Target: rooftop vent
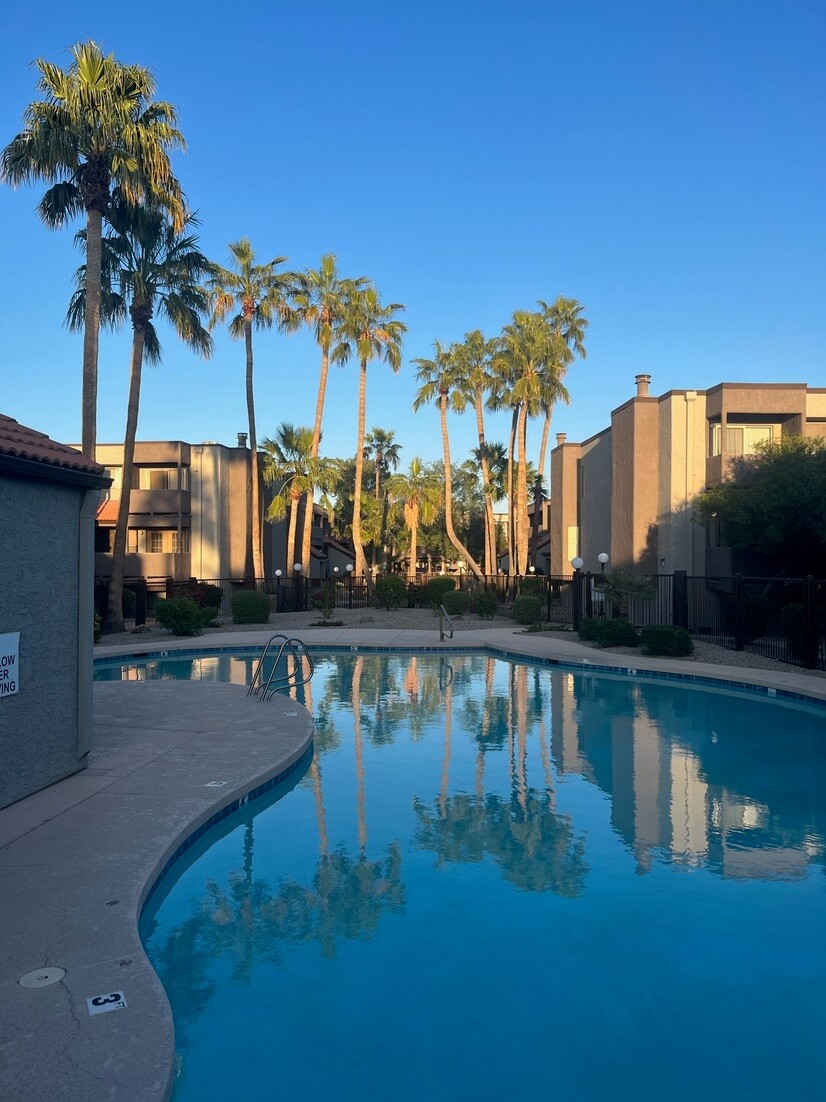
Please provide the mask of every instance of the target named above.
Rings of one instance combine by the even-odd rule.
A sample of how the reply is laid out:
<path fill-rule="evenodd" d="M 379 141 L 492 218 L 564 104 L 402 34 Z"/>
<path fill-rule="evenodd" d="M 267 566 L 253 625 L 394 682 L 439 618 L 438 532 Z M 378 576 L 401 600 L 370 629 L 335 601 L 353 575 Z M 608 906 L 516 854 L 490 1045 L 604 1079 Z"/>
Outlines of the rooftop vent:
<path fill-rule="evenodd" d="M 560 446 L 566 442 L 567 437 L 567 433 L 563 432 L 557 432 L 556 435 L 557 446 Z"/>
<path fill-rule="evenodd" d="M 649 387 L 651 378 L 650 374 L 636 374 L 635 379 L 637 390 L 637 397 L 649 396 Z"/>
<path fill-rule="evenodd" d="M 240 448 L 247 448 L 248 434 L 240 431 L 237 435 L 237 446 Z"/>

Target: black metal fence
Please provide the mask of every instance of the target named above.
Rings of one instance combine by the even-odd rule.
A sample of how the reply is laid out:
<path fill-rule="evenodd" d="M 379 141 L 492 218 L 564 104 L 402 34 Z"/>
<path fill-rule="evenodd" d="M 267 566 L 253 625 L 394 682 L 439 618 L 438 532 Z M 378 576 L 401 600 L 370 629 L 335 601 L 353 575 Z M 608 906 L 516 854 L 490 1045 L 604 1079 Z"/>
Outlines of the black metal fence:
<path fill-rule="evenodd" d="M 685 628 L 691 635 L 730 649 L 743 650 L 805 668 L 826 669 L 826 579 L 699 576 L 680 573 L 650 576 L 651 594 L 628 598 L 626 612 L 636 627 L 671 625 Z M 494 593 L 501 604 L 509 605 L 519 595 L 534 595 L 541 600 L 546 621 L 578 627 L 582 618 L 613 616 L 620 611 L 606 599 L 601 575 L 578 572 L 567 576 L 533 575 L 519 578 L 501 574 L 477 579 L 471 575 L 452 575 L 457 588 Z M 333 575 L 325 581 L 300 576 L 260 579 L 204 579 L 200 582 L 221 588 L 220 616 L 231 616 L 233 594 L 253 588 L 269 594 L 273 612 L 304 611 L 318 607 L 326 591 L 337 609 L 360 609 L 368 606 L 368 587 L 363 577 Z M 143 622 L 157 597 L 170 597 L 189 592 L 193 583 L 164 578 L 126 579 L 125 585 L 136 592 L 136 622 Z M 408 584 L 406 604 L 410 607 L 427 605 L 426 584 L 434 575 L 421 575 Z M 96 601 L 102 609 L 107 581 L 96 579 Z"/>

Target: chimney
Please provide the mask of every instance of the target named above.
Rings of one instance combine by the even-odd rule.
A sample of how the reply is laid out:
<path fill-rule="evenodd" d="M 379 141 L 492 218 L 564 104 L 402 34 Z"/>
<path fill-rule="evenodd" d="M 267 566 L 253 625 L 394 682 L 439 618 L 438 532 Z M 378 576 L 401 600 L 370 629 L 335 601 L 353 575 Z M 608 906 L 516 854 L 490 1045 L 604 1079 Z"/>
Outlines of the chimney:
<path fill-rule="evenodd" d="M 556 433 L 556 438 L 557 446 L 560 446 L 566 442 L 567 437 L 567 433 L 563 432 Z"/>
<path fill-rule="evenodd" d="M 649 396 L 649 386 L 651 378 L 650 374 L 636 374 L 635 379 L 637 390 L 637 397 Z"/>
<path fill-rule="evenodd" d="M 246 448 L 247 446 L 248 434 L 240 431 L 237 435 L 237 448 Z"/>

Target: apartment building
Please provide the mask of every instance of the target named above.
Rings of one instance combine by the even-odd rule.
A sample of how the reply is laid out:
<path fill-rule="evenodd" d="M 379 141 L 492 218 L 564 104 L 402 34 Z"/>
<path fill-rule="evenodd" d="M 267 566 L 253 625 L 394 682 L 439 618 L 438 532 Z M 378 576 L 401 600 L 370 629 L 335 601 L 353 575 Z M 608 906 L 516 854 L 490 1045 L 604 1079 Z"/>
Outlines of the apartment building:
<path fill-rule="evenodd" d="M 731 574 L 731 551 L 717 545 L 716 533 L 694 522 L 694 502 L 705 487 L 728 478 L 733 457 L 753 454 L 759 441 L 779 439 L 784 433 L 826 437 L 826 388 L 810 388 L 804 383 L 721 383 L 707 390 L 672 390 L 658 397 L 650 394 L 650 375 L 636 375 L 636 395 L 612 412 L 610 425 L 582 443 L 569 442 L 562 432 L 552 453 L 551 552 L 551 574 L 568 574 L 573 557 L 582 557 L 585 570 L 599 571 L 599 553 L 608 553 L 612 567 L 636 569 L 654 574 L 684 570 L 691 574 Z"/>
<path fill-rule="evenodd" d="M 242 580 L 253 575 L 249 552 L 251 457 L 246 434 L 239 432 L 236 447 L 209 441 L 197 445 L 179 441 L 136 441 L 127 536 L 125 579 L 147 578 L 151 589 L 163 590 L 167 579 Z M 100 579 L 109 578 L 115 527 L 123 482 L 123 445 L 103 444 L 97 446 L 97 457 L 112 482 L 107 498 L 99 505 L 96 525 L 95 572 Z M 324 577 L 332 557 L 343 571 L 348 554 L 331 537 L 329 517 L 316 505 L 314 511 L 311 577 Z M 271 578 L 277 568 L 291 575 L 293 564 L 286 561 L 287 523 L 263 524 L 264 571 Z M 264 516 L 272 498 L 272 489 L 260 480 L 261 511 Z"/>

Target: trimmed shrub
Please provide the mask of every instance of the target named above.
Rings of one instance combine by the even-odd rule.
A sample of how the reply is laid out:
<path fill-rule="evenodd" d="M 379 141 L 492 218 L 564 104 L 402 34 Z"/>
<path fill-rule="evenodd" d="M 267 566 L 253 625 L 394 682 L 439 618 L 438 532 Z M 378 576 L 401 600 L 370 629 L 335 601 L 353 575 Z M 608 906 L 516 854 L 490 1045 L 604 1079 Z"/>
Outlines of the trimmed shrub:
<path fill-rule="evenodd" d="M 376 579 L 376 594 L 379 604 L 388 610 L 397 609 L 407 596 L 408 588 L 403 576 L 395 574 L 385 574 Z"/>
<path fill-rule="evenodd" d="M 742 618 L 744 642 L 749 643 L 766 634 L 775 619 L 776 611 L 774 603 L 766 596 L 759 594 L 745 594 L 742 600 Z M 732 595 L 724 595 L 721 599 L 721 605 L 724 631 L 732 635 L 736 634 L 736 598 Z"/>
<path fill-rule="evenodd" d="M 543 591 L 543 583 L 540 578 L 533 576 L 524 576 L 519 583 L 519 594 L 525 596 L 539 596 Z"/>
<path fill-rule="evenodd" d="M 514 600 L 512 608 L 513 617 L 516 622 L 523 625 L 532 625 L 540 622 L 542 614 L 542 602 L 536 596 L 519 596 Z"/>
<path fill-rule="evenodd" d="M 445 593 L 454 590 L 456 584 L 454 579 L 446 576 L 439 576 L 429 580 L 426 587 L 428 600 L 431 606 L 436 609 L 442 604 Z"/>
<path fill-rule="evenodd" d="M 692 638 L 684 628 L 671 626 L 646 626 L 640 630 L 640 640 L 644 654 L 655 656 L 668 656 L 679 657 L 692 654 L 694 650 Z"/>
<path fill-rule="evenodd" d="M 238 624 L 265 624 L 269 623 L 270 607 L 270 600 L 267 594 L 254 590 L 243 590 L 233 594 L 231 604 L 233 623 Z"/>
<path fill-rule="evenodd" d="M 581 618 L 578 630 L 578 634 L 580 638 L 586 641 L 594 641 L 596 636 L 596 631 L 600 621 L 593 618 Z"/>
<path fill-rule="evenodd" d="M 166 600 L 158 600 L 155 605 L 154 612 L 156 620 L 175 635 L 188 636 L 199 635 L 205 623 L 205 614 L 191 598 L 185 597 L 179 597 Z"/>
<path fill-rule="evenodd" d="M 330 621 L 336 608 L 337 600 L 336 580 L 334 576 L 329 576 L 324 580 L 320 592 L 312 599 L 312 606 L 322 614 L 323 620 Z"/>
<path fill-rule="evenodd" d="M 627 618 L 620 617 L 595 620 L 592 639 L 599 647 L 627 646 L 634 647 L 639 645 L 640 639 L 638 631 Z"/>
<path fill-rule="evenodd" d="M 137 599 L 137 595 L 134 590 L 124 587 L 122 591 L 122 612 L 124 617 L 130 619 L 134 618 L 136 609 Z"/>
<path fill-rule="evenodd" d="M 450 615 L 455 615 L 459 616 L 467 612 L 470 604 L 470 597 L 464 590 L 453 590 L 445 592 L 442 603 L 446 611 Z"/>
<path fill-rule="evenodd" d="M 224 592 L 222 588 L 205 582 L 197 582 L 188 587 L 186 595 L 190 597 L 199 607 L 213 609 L 217 611 L 221 608 L 223 599 Z"/>
<path fill-rule="evenodd" d="M 102 634 L 102 619 L 101 614 L 95 611 L 93 621 L 93 643 L 96 644 L 100 642 Z"/>
<path fill-rule="evenodd" d="M 430 602 L 427 591 L 426 586 L 419 583 L 409 582 L 407 588 L 407 603 L 409 608 L 426 608 L 430 606 Z"/>
<path fill-rule="evenodd" d="M 478 596 L 475 603 L 475 612 L 483 619 L 492 620 L 497 613 L 499 608 L 499 602 L 494 594 L 483 590 Z"/>

